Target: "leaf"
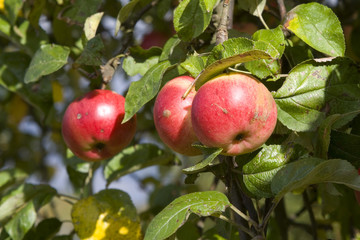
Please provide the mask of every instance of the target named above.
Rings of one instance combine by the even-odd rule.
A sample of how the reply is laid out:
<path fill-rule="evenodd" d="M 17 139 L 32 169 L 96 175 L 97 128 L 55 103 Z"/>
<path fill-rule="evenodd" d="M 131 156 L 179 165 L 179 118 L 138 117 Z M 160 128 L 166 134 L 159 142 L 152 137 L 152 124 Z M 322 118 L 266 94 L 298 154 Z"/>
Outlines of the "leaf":
<path fill-rule="evenodd" d="M 239 6 L 246 11 L 247 11 L 251 14 L 258 17 L 261 16 L 263 11 L 266 4 L 266 0 L 241 0 L 237 2 L 239 2 Z"/>
<path fill-rule="evenodd" d="M 330 56 L 344 56 L 345 52 L 345 41 L 340 22 L 334 12 L 330 8 L 318 3 L 310 3 L 306 4 L 300 4 L 287 13 L 287 19 L 284 25 L 287 29 L 291 30 L 293 33 L 310 46 L 315 49 Z"/>
<path fill-rule="evenodd" d="M 55 218 L 49 218 L 42 220 L 36 227 L 33 231 L 29 231 L 24 240 L 48 240 L 53 239 L 53 238 L 59 231 L 61 227 L 62 223 L 59 219 Z"/>
<path fill-rule="evenodd" d="M 335 114 L 343 114 L 352 112 L 360 109 L 360 89 L 358 80 L 360 77 L 359 71 L 352 61 L 346 58 L 336 58 L 324 61 L 314 60 L 307 61 L 293 68 L 280 89 L 273 95 L 277 104 L 278 112 L 278 120 L 288 128 L 295 131 L 314 131 L 327 116 Z M 351 120 L 357 114 L 350 114 L 336 123 L 337 127 L 343 125 Z"/>
<path fill-rule="evenodd" d="M 119 12 L 116 20 L 115 31 L 115 35 L 117 35 L 120 29 L 122 24 L 131 16 L 132 16 L 134 12 L 136 12 L 140 10 L 145 6 L 151 2 L 151 0 L 131 0 L 133 1 L 129 1 L 126 5 L 121 8 Z"/>
<path fill-rule="evenodd" d="M 41 76 L 47 75 L 52 73 L 58 70 L 67 63 L 67 59 L 70 53 L 70 48 L 52 44 L 41 45 L 40 49 L 39 49 L 35 54 L 32 60 L 28 69 L 25 74 L 24 82 L 27 83 L 35 82 L 39 80 Z"/>
<path fill-rule="evenodd" d="M 36 219 L 37 216 L 35 207 L 33 202 L 31 202 L 27 204 L 18 212 L 12 218 L 5 226 L 6 231 L 13 240 L 22 240 L 27 232 L 30 230 L 35 223 Z"/>
<path fill-rule="evenodd" d="M 187 45 L 176 35 L 174 35 L 166 42 L 163 48 L 163 50 L 160 56 L 159 61 L 164 61 L 169 60 L 171 64 L 179 64 L 177 63 L 182 62 L 186 59 L 187 55 Z"/>
<path fill-rule="evenodd" d="M 212 16 L 212 12 L 217 2 L 216 0 L 182 0 L 174 11 L 174 26 L 175 30 L 179 36 L 182 40 L 188 42 L 197 37 L 206 29 L 210 22 Z"/>
<path fill-rule="evenodd" d="M 3 12 L 9 21 L 9 22 L 11 25 L 15 25 L 15 23 L 19 15 L 19 13 L 23 5 L 23 1 L 21 0 L 4 0 L 3 5 L 4 3 L 5 11 Z"/>
<path fill-rule="evenodd" d="M 130 173 L 150 166 L 157 165 L 165 165 L 169 163 L 174 160 L 175 156 L 160 149 L 156 145 L 150 144 L 138 144 L 125 149 L 114 157 L 109 160 L 105 166 L 104 171 L 104 175 L 108 185 L 113 181 L 125 175 Z"/>
<path fill-rule="evenodd" d="M 91 164 L 82 160 L 74 155 L 69 149 L 67 149 L 65 161 L 65 163 L 67 170 L 68 175 L 71 182 L 74 186 L 80 188 L 84 187 L 86 179 L 90 170 Z"/>
<path fill-rule="evenodd" d="M 160 240 L 165 239 L 175 233 L 177 229 L 181 227 L 186 221 L 191 213 L 194 213 L 200 216 L 208 216 L 219 213 L 224 212 L 227 207 L 230 206 L 230 203 L 226 196 L 222 193 L 214 191 L 210 191 L 206 192 L 197 192 L 184 195 L 176 199 L 172 202 L 157 215 L 155 217 L 150 223 L 146 231 L 144 240 L 150 240 L 155 239 Z"/>
<path fill-rule="evenodd" d="M 99 34 L 89 40 L 86 44 L 86 45 L 83 51 L 79 57 L 80 58 L 77 58 L 75 62 L 79 64 L 95 66 L 99 66 L 103 63 L 101 59 L 103 55 L 103 51 L 105 48 L 102 40 Z"/>
<path fill-rule="evenodd" d="M 137 46 L 130 48 L 130 55 L 125 58 L 123 62 L 122 67 L 126 73 L 130 76 L 134 76 L 138 74 L 142 75 L 143 76 L 150 68 L 158 63 L 160 54 L 161 54 L 161 49 L 156 47 L 151 48 L 147 50 L 145 50 L 138 46 Z"/>
<path fill-rule="evenodd" d="M 160 89 L 162 77 L 167 70 L 171 65 L 169 61 L 163 61 L 151 67 L 141 79 L 135 82 L 131 83 L 128 92 L 126 96 L 125 107 L 125 114 L 124 118 L 122 122 L 124 123 L 131 119 L 142 106 L 155 97 L 159 90 Z"/>
<path fill-rule="evenodd" d="M 254 75 L 262 79 L 270 76 L 276 79 L 276 75 L 281 72 L 281 66 L 278 60 L 273 59 L 269 60 L 262 59 L 262 60 L 253 61 L 245 63 L 245 68 L 249 71 Z M 263 29 L 259 30 L 253 34 L 253 40 L 258 41 L 263 41 L 268 43 L 272 45 L 280 54 L 279 59 L 284 52 L 285 48 L 285 44 L 286 44 L 284 36 L 280 26 L 276 27 L 278 28 L 272 29 Z"/>
<path fill-rule="evenodd" d="M 229 67 L 236 65 L 236 64 L 248 62 L 261 59 L 271 59 L 279 57 L 278 51 L 271 45 L 263 41 L 254 41 L 244 38 L 236 38 L 234 39 L 230 39 L 226 41 L 223 44 L 215 46 L 208 58 L 207 62 L 206 67 L 197 80 L 195 85 L 196 89 L 200 88 L 203 84 Z"/>
<path fill-rule="evenodd" d="M 23 87 L 23 80 L 25 75 L 25 71 L 30 61 L 29 57 L 23 53 L 17 52 L 7 52 L 0 54 L 0 85 L 4 87 L 10 91 L 14 92 Z"/>
<path fill-rule="evenodd" d="M 274 201 L 278 201 L 288 192 L 299 189 L 303 189 L 312 184 L 327 183 L 332 183 L 343 184 L 358 191 L 360 190 L 360 177 L 353 165 L 344 160 L 338 159 L 324 160 L 317 158 L 305 158 L 288 164 L 277 173 L 273 179 L 271 186 L 272 192 L 276 195 Z"/>
<path fill-rule="evenodd" d="M 80 200 L 74 204 L 71 212 L 71 216 L 74 227 L 75 230 L 80 239 L 126 239 L 141 240 L 141 230 L 139 218 L 135 207 L 130 197 L 127 193 L 117 189 L 105 189 L 95 194 Z"/>
<path fill-rule="evenodd" d="M 28 174 L 22 170 L 20 169 L 14 168 L 12 169 L 5 169 L 0 171 L 0 193 L 10 186 L 17 183 L 22 182 L 27 178 Z"/>
<path fill-rule="evenodd" d="M 331 133 L 331 137 L 329 149 L 329 155 L 332 157 L 345 159 L 352 163 L 352 164 L 356 166 L 360 166 L 360 150 L 358 146 L 360 146 L 360 135 L 352 134 L 335 130 L 334 129 Z"/>
<path fill-rule="evenodd" d="M 205 60 L 207 60 L 203 57 L 198 56 L 194 55 L 190 55 L 185 61 L 180 64 L 182 68 L 183 68 L 195 78 L 199 75 L 204 68 L 205 66 Z"/>
<path fill-rule="evenodd" d="M 327 154 L 329 149 L 330 139 L 330 134 L 333 126 L 335 122 L 339 120 L 342 116 L 341 114 L 336 114 L 328 116 L 322 123 L 321 123 L 317 132 L 317 136 L 316 140 L 315 147 L 316 156 L 320 158 L 327 159 Z"/>
<path fill-rule="evenodd" d="M 244 185 L 249 192 L 253 195 L 259 198 L 268 198 L 273 196 L 271 189 L 271 183 L 273 178 L 279 170 L 285 166 L 289 162 L 295 159 L 299 158 L 299 149 L 293 146 L 289 145 L 268 145 L 270 146 L 265 146 L 248 162 L 242 167 L 243 181 Z"/>
<path fill-rule="evenodd" d="M 284 52 L 286 43 L 284 35 L 282 31 L 282 27 L 278 26 L 277 28 L 271 29 L 261 29 L 255 32 L 252 36 L 253 40 L 257 41 L 259 40 L 267 42 L 273 46 L 279 53 L 281 57 Z"/>
<path fill-rule="evenodd" d="M 56 193 L 56 190 L 51 187 L 47 185 L 43 185 L 21 184 L 17 189 L 13 190 L 3 197 L 0 201 L 0 221 L 2 225 L 5 225 L 6 232 L 9 234 L 12 239 L 23 239 L 26 232 L 30 230 L 35 222 L 36 218 L 36 212 L 43 206 L 49 202 Z"/>
<path fill-rule="evenodd" d="M 65 11 L 62 17 L 63 17 L 71 19 L 71 22 L 76 23 L 83 24 L 89 16 L 93 15 L 97 11 L 100 6 L 102 2 L 101 0 L 76 0 L 69 9 Z"/>
<path fill-rule="evenodd" d="M 222 148 L 206 148 L 205 151 L 205 159 L 202 160 L 202 161 L 195 165 L 182 170 L 185 174 L 192 174 L 196 173 L 201 172 L 205 169 L 206 169 L 208 165 L 212 163 L 214 160 L 223 150 Z"/>
<path fill-rule="evenodd" d="M 84 26 L 84 32 L 87 40 L 89 40 L 95 37 L 97 29 L 103 16 L 104 12 L 98 12 L 100 13 L 96 13 L 87 18 L 86 18 Z"/>

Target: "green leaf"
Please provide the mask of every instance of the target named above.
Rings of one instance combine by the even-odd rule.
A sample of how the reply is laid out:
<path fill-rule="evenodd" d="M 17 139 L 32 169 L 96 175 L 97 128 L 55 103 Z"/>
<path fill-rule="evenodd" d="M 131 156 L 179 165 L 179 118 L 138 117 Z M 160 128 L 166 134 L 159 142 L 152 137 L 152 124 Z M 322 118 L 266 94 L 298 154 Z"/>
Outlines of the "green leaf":
<path fill-rule="evenodd" d="M 44 9 L 46 6 L 46 0 L 35 0 L 32 7 L 28 18 L 31 23 L 31 25 L 37 28 L 39 27 L 39 20 L 42 14 Z"/>
<path fill-rule="evenodd" d="M 27 178 L 28 174 L 22 170 L 21 169 L 13 168 L 14 169 L 9 169 L 1 170 L 0 173 L 0 193 L 10 186 L 14 184 L 16 184 L 22 182 Z"/>
<path fill-rule="evenodd" d="M 105 12 L 98 12 L 100 13 L 96 13 L 87 18 L 84 25 L 84 32 L 87 40 L 89 40 L 96 36 L 96 32 L 97 30 L 101 20 L 104 13 Z"/>
<path fill-rule="evenodd" d="M 241 8 L 253 15 L 258 17 L 261 16 L 263 11 L 266 4 L 266 0 L 239 0 L 238 3 Z"/>
<path fill-rule="evenodd" d="M 237 64 L 248 62 L 261 59 L 276 59 L 279 55 L 278 51 L 270 44 L 266 42 L 262 41 L 253 41 L 249 39 L 245 38 L 234 38 L 226 41 L 223 44 L 215 46 L 208 58 L 207 62 L 206 67 L 199 77 L 196 83 L 196 89 L 200 88 L 203 84 L 229 67 L 233 66 Z"/>
<path fill-rule="evenodd" d="M 0 200 L 0 221 L 2 225 L 5 225 L 6 232 L 14 239 L 22 239 L 26 232 L 30 230 L 35 222 L 36 218 L 36 213 L 40 208 L 48 203 L 56 193 L 56 190 L 51 187 L 47 185 L 39 185 L 23 184 L 16 189 L 11 191 Z"/>
<path fill-rule="evenodd" d="M 360 74 L 358 69 L 351 60 L 344 58 L 335 58 L 337 59 L 317 60 L 311 60 L 298 65 L 290 73 L 286 79 L 282 87 L 273 95 L 277 104 L 278 112 L 278 120 L 288 128 L 295 131 L 314 131 L 325 119 L 328 115 L 349 113 L 360 109 L 360 93 L 359 82 Z M 357 113 L 353 113 L 338 121 L 335 125 L 338 127 L 350 121 Z"/>
<path fill-rule="evenodd" d="M 37 216 L 35 207 L 33 202 L 30 202 L 24 206 L 20 211 L 15 214 L 12 218 L 5 226 L 5 228 L 10 237 L 14 240 L 22 240 L 27 232 L 30 230 L 35 223 L 36 219 Z"/>
<path fill-rule="evenodd" d="M 143 76 L 150 68 L 158 63 L 160 54 L 161 54 L 161 49 L 156 47 L 151 48 L 147 50 L 145 50 L 138 46 L 137 46 L 130 48 L 130 55 L 125 58 L 123 62 L 122 67 L 126 73 L 130 76 L 134 76 L 138 74 L 142 75 Z"/>
<path fill-rule="evenodd" d="M 52 44 L 45 44 L 47 45 L 42 45 L 33 58 L 28 69 L 25 74 L 24 82 L 27 83 L 35 82 L 39 80 L 41 76 L 47 75 L 52 73 L 58 70 L 67 63 L 67 58 L 70 53 L 70 49 L 66 47 L 61 46 Z"/>
<path fill-rule="evenodd" d="M 317 136 L 316 140 L 315 147 L 316 156 L 320 158 L 327 159 L 327 155 L 329 148 L 330 140 L 330 136 L 331 130 L 333 126 L 342 116 L 341 114 L 335 114 L 329 116 L 321 123 L 317 132 Z"/>
<path fill-rule="evenodd" d="M 68 148 L 67 150 L 65 161 L 65 163 L 67 170 L 68 175 L 71 182 L 74 186 L 80 188 L 84 187 L 86 179 L 90 170 L 91 164 L 82 160 L 74 155 Z"/>
<path fill-rule="evenodd" d="M 70 8 L 64 12 L 63 17 L 71 19 L 72 22 L 80 24 L 83 24 L 89 16 L 93 15 L 99 8 L 102 2 L 101 0 L 76 0 Z"/>
<path fill-rule="evenodd" d="M 174 11 L 174 27 L 177 33 L 182 40 L 188 42 L 197 37 L 207 28 L 210 22 L 212 16 L 212 12 L 217 2 L 216 0 L 182 0 Z"/>
<path fill-rule="evenodd" d="M 185 61 L 180 64 L 182 68 L 183 68 L 195 78 L 199 75 L 204 68 L 205 66 L 206 59 L 207 58 L 194 55 L 190 55 Z"/>
<path fill-rule="evenodd" d="M 125 115 L 123 121 L 124 124 L 126 122 L 133 117 L 140 108 L 153 98 L 154 98 L 160 89 L 162 77 L 171 65 L 169 61 L 163 61 L 151 67 L 141 79 L 135 82 L 131 83 L 128 92 L 126 96 L 125 107 Z"/>
<path fill-rule="evenodd" d="M 177 64 L 184 61 L 186 59 L 187 55 L 187 45 L 177 36 L 179 35 L 173 35 L 165 44 L 162 53 L 161 53 L 159 61 L 164 61 L 168 60 L 173 64 Z"/>
<path fill-rule="evenodd" d="M 30 62 L 30 58 L 26 54 L 19 52 L 6 52 L 0 54 L 0 85 L 11 91 L 15 92 L 23 87 L 23 80 L 25 75 L 25 71 Z"/>
<path fill-rule="evenodd" d="M 101 65 L 103 63 L 101 59 L 103 55 L 104 45 L 100 35 L 97 35 L 89 40 L 86 44 L 86 45 L 83 51 L 79 57 L 80 58 L 77 58 L 75 62 L 79 64 L 97 66 Z"/>
<path fill-rule="evenodd" d="M 271 29 L 261 29 L 255 32 L 252 36 L 253 40 L 257 41 L 259 40 L 267 42 L 273 46 L 279 53 L 281 57 L 284 52 L 286 43 L 284 35 L 282 31 L 282 27 L 278 26 L 277 28 Z"/>
<path fill-rule="evenodd" d="M 288 164 L 277 173 L 273 179 L 271 186 L 272 191 L 275 195 L 275 201 L 279 201 L 287 192 L 306 188 L 308 185 L 323 183 L 332 183 L 343 184 L 358 191 L 360 190 L 360 177 L 353 165 L 344 160 L 338 159 L 324 160 L 317 158 L 305 158 Z"/>
<path fill-rule="evenodd" d="M 29 231 L 25 237 L 24 240 L 48 240 L 53 239 L 53 238 L 59 231 L 61 227 L 62 223 L 59 219 L 55 218 L 48 218 L 43 220 L 36 226 L 36 227 L 33 231 Z"/>
<path fill-rule="evenodd" d="M 9 21 L 9 22 L 11 25 L 15 25 L 16 19 L 18 18 L 19 14 L 20 11 L 23 5 L 23 1 L 21 0 L 7 0 L 3 2 L 5 10 L 5 12 L 4 10 L 5 15 Z"/>
<path fill-rule="evenodd" d="M 151 240 L 155 239 L 160 240 L 165 239 L 175 233 L 177 229 L 181 227 L 186 221 L 191 213 L 194 213 L 200 216 L 208 216 L 219 213 L 224 212 L 227 207 L 230 206 L 230 202 L 225 195 L 219 192 L 213 191 L 206 192 L 199 192 L 187 194 L 180 197 L 176 199 L 171 203 L 157 215 L 155 217 L 151 222 L 148 227 L 146 231 L 144 240 Z"/>
<path fill-rule="evenodd" d="M 125 149 L 107 162 L 104 169 L 104 175 L 108 185 L 113 181 L 125 175 L 144 168 L 155 165 L 165 165 L 169 163 L 174 160 L 175 156 L 160 149 L 156 145 L 150 144 L 138 144 Z"/>
<path fill-rule="evenodd" d="M 263 59 L 261 60 L 253 61 L 245 63 L 245 68 L 253 74 L 261 79 L 271 76 L 275 79 L 277 79 L 276 75 L 281 72 L 281 66 L 279 60 L 267 60 Z M 281 25 L 274 29 L 263 29 L 259 30 L 253 34 L 253 40 L 266 42 L 272 45 L 279 53 L 281 57 L 284 52 L 286 43 L 285 40 L 284 35 L 281 29 Z"/>
<path fill-rule="evenodd" d="M 333 130 L 331 133 L 331 137 L 329 149 L 329 154 L 331 157 L 340 158 L 350 161 L 353 165 L 358 166 L 360 166 L 360 150 L 358 146 L 360 146 L 360 135 L 351 134 L 339 131 Z"/>
<path fill-rule="evenodd" d="M 287 13 L 287 19 L 284 25 L 287 29 L 291 30 L 293 33 L 310 46 L 315 49 L 330 56 L 344 56 L 345 52 L 345 41 L 342 29 L 341 24 L 334 12 L 330 8 L 318 3 L 300 4 Z"/>
<path fill-rule="evenodd" d="M 264 146 L 249 162 L 244 165 L 242 169 L 243 175 L 243 181 L 244 185 L 249 192 L 253 195 L 259 198 L 268 198 L 273 196 L 271 189 L 271 183 L 273 178 L 279 170 L 285 166 L 289 162 L 299 157 L 299 150 L 293 146 L 289 145 L 270 145 L 268 146 Z"/>
<path fill-rule="evenodd" d="M 205 154 L 205 159 L 202 160 L 202 161 L 195 165 L 182 170 L 185 174 L 192 174 L 196 173 L 201 172 L 205 169 L 206 169 L 208 165 L 212 163 L 214 160 L 223 150 L 222 148 L 207 148 L 203 147 L 202 149 L 204 150 Z M 196 145 L 195 146 L 196 148 Z"/>
<path fill-rule="evenodd" d="M 151 2 L 151 0 L 131 0 L 133 1 L 129 1 L 126 5 L 121 8 L 118 14 L 116 21 L 115 31 L 115 35 L 117 35 L 120 29 L 122 24 L 131 16 L 132 16 L 134 12 L 136 12 L 140 10 L 145 6 Z"/>

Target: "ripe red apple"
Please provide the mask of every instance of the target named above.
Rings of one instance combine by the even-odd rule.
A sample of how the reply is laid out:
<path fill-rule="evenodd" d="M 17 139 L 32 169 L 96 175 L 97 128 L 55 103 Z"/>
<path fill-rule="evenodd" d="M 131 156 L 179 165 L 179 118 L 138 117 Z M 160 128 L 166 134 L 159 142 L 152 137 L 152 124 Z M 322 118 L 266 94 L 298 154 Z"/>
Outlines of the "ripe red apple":
<path fill-rule="evenodd" d="M 358 203 L 360 206 L 360 191 L 355 191 L 355 196 Z M 358 170 L 359 176 L 360 174 L 360 167 Z"/>
<path fill-rule="evenodd" d="M 160 47 L 164 47 L 163 46 L 169 38 L 167 35 L 161 32 L 157 31 L 153 31 L 148 34 L 145 35 L 142 41 L 141 46 L 144 49 L 148 49 L 154 46 Z"/>
<path fill-rule="evenodd" d="M 224 149 L 222 154 L 233 156 L 251 152 L 263 145 L 272 133 L 275 127 L 277 119 L 277 110 L 275 102 L 271 94 L 265 86 L 259 81 L 254 78 L 244 74 L 234 73 L 230 73 L 220 75 L 210 80 L 200 87 L 193 101 L 192 108 L 192 122 L 193 128 L 200 142 L 209 147 L 219 147 Z"/>
<path fill-rule="evenodd" d="M 124 107 L 125 101 L 124 97 L 110 90 L 93 90 L 81 98 L 74 101 L 68 106 L 63 117 L 62 126 L 62 134 L 66 144 L 75 155 L 84 160 L 89 161 L 100 161 L 112 157 L 118 153 L 131 142 L 136 130 L 136 116 L 122 125 L 121 123 L 124 117 L 125 111 Z"/>
<path fill-rule="evenodd" d="M 192 77 L 186 76 L 181 76 L 173 79 L 166 83 L 163 88 L 159 92 L 154 105 L 154 109 L 153 113 L 155 126 L 161 139 L 168 147 L 177 152 L 187 156 L 200 155 L 201 151 L 191 146 L 191 144 L 198 141 L 191 124 L 191 107 L 193 99 L 196 93 L 195 89 L 192 90 L 185 99 L 181 98 L 189 86 L 194 80 Z"/>

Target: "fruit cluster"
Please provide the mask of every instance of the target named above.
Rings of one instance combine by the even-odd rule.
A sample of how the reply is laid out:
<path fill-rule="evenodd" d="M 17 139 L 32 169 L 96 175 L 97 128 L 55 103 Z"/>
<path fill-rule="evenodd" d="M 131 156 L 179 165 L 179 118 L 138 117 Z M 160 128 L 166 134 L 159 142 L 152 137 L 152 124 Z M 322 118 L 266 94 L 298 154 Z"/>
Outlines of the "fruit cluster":
<path fill-rule="evenodd" d="M 277 121 L 277 110 L 275 102 L 271 94 L 265 86 L 258 80 L 245 74 L 229 73 L 217 76 L 206 83 L 196 92 L 193 88 L 184 99 L 183 94 L 194 80 L 191 76 L 180 76 L 166 83 L 159 93 L 156 99 L 153 112 L 155 126 L 160 137 L 165 144 L 173 150 L 184 155 L 192 156 L 201 154 L 200 150 L 192 146 L 193 143 L 199 142 L 209 147 L 223 148 L 223 155 L 233 156 L 251 152 L 262 146 L 273 132 Z M 114 156 L 130 143 L 136 131 L 136 116 L 126 123 L 122 124 L 125 113 L 125 101 L 124 97 L 110 90 L 93 90 L 81 98 L 71 103 L 65 111 L 62 124 L 62 133 L 66 144 L 75 155 L 86 161 L 100 161 Z"/>
<path fill-rule="evenodd" d="M 277 111 L 276 104 L 271 94 L 268 90 L 261 82 L 254 78 L 244 74 L 236 73 L 228 73 L 217 76 L 204 84 L 197 92 L 193 88 L 185 99 L 181 97 L 194 80 L 193 78 L 186 76 L 180 76 L 166 83 L 159 93 L 155 102 L 154 109 L 154 122 L 158 133 L 163 142 L 170 148 L 179 153 L 190 156 L 200 154 L 199 150 L 191 145 L 198 141 L 209 147 L 222 148 L 223 150 L 222 155 L 234 156 L 251 152 L 257 149 L 264 144 L 271 135 L 275 127 L 277 120 Z"/>

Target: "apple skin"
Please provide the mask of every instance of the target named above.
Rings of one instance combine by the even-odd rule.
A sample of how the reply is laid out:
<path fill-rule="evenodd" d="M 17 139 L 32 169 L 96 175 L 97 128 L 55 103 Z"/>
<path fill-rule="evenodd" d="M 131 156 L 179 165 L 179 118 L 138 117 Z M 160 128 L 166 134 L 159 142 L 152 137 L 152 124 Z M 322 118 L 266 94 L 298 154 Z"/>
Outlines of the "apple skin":
<path fill-rule="evenodd" d="M 360 191 L 355 191 L 355 196 L 358 203 L 360 206 Z M 360 174 L 360 167 L 358 170 L 359 176 Z"/>
<path fill-rule="evenodd" d="M 62 126 L 62 133 L 65 143 L 74 154 L 85 161 L 98 161 L 110 158 L 118 153 L 129 144 L 135 135 L 136 127 L 136 115 L 126 123 L 121 124 L 125 114 L 125 109 L 124 107 L 125 101 L 124 97 L 110 90 L 101 90 L 97 89 L 90 92 L 78 99 L 72 102 L 67 108 L 63 117 Z"/>
<path fill-rule="evenodd" d="M 223 148 L 222 155 L 235 156 L 251 152 L 262 146 L 271 135 L 275 127 L 277 120 L 277 109 L 276 104 L 271 94 L 268 90 L 261 82 L 254 78 L 244 74 L 236 73 L 228 73 L 217 76 L 200 87 L 193 101 L 192 108 L 192 123 L 194 131 L 201 143 L 210 147 L 214 147 Z"/>
<path fill-rule="evenodd" d="M 191 146 L 194 142 L 199 142 L 193 130 L 191 120 L 191 108 L 193 99 L 196 93 L 195 89 L 192 89 L 186 98 L 182 99 L 183 95 L 189 86 L 194 80 L 192 77 L 186 76 L 181 76 L 173 79 L 166 83 L 159 92 L 155 101 L 153 113 L 155 127 L 162 141 L 170 148 L 176 152 L 177 152 L 187 156 L 201 155 L 201 150 Z"/>

